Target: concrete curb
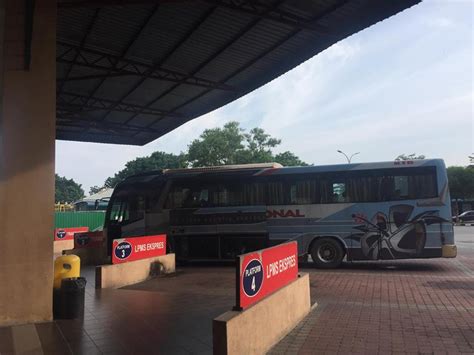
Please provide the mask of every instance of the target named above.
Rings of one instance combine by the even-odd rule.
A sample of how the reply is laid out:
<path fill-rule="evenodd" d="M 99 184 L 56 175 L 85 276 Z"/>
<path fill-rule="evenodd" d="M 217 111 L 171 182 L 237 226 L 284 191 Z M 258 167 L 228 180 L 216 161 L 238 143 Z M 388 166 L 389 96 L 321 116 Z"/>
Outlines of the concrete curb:
<path fill-rule="evenodd" d="M 162 273 L 167 274 L 175 272 L 175 254 L 171 253 L 165 255 L 139 260 L 118 264 L 96 266 L 96 289 L 107 288 L 118 288 L 130 285 L 144 281 L 152 277 Z"/>
<path fill-rule="evenodd" d="M 288 334 L 298 323 L 304 319 L 309 312 L 317 306 L 317 303 L 311 307 L 310 296 L 309 277 L 308 273 L 300 273 L 300 277 L 247 309 L 243 311 L 229 311 L 219 316 L 213 320 L 213 355 L 264 354 Z"/>

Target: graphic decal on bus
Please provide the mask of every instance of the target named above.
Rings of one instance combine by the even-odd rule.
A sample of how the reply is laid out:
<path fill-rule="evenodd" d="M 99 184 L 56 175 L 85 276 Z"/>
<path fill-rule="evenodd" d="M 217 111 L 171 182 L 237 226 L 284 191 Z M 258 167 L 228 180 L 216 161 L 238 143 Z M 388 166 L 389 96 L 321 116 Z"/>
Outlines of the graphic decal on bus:
<path fill-rule="evenodd" d="M 406 204 L 393 205 L 389 209 L 389 216 L 379 211 L 369 220 L 361 213 L 353 214 L 352 217 L 358 223 L 362 223 L 352 228 L 360 231 L 350 235 L 349 239 L 360 242 L 361 250 L 364 256 L 368 259 L 374 260 L 381 259 L 390 259 L 414 257 L 419 257 L 423 255 L 427 238 L 427 226 L 435 224 L 441 224 L 448 221 L 438 216 L 438 211 L 426 211 L 411 217 L 414 207 Z"/>

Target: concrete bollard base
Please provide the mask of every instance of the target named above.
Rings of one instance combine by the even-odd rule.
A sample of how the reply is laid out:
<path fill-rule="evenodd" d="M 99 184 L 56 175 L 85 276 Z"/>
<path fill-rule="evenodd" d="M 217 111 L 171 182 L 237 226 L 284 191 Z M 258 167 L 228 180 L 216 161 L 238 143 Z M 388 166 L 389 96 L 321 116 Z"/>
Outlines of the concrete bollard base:
<path fill-rule="evenodd" d="M 107 288 L 118 288 L 144 281 L 159 274 L 167 274 L 175 272 L 175 254 L 171 253 L 165 255 L 119 264 L 96 266 L 96 289 Z"/>
<path fill-rule="evenodd" d="M 74 248 L 74 240 L 70 239 L 66 240 L 55 240 L 53 243 L 53 252 L 55 255 L 62 254 L 64 250 L 68 250 Z"/>
<path fill-rule="evenodd" d="M 213 320 L 213 353 L 218 355 L 249 354 L 264 354 L 294 328 L 309 312 L 311 308 L 310 296 L 309 277 L 307 273 L 300 273 L 299 278 L 244 311 L 230 311 L 223 314 Z"/>

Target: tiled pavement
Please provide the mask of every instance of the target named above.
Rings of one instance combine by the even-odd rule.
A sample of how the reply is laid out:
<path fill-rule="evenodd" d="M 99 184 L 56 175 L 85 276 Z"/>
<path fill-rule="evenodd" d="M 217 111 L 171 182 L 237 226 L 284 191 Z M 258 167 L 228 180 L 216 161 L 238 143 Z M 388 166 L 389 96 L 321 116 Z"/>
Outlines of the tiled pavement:
<path fill-rule="evenodd" d="M 370 354 L 401 353 L 474 353 L 474 228 L 471 243 L 460 244 L 458 259 L 446 259 L 346 264 L 342 269 L 325 271 L 308 268 L 304 270 L 310 273 L 312 299 L 320 303 L 313 312 L 272 350 L 272 354 L 295 353 L 307 354 L 362 353 Z M 174 277 L 161 278 L 123 289 L 95 291 L 92 270 L 87 270 L 86 309 L 84 319 L 79 321 L 59 321 L 48 323 L 0 328 L 0 354 L 20 353 L 69 354 L 97 354 L 101 353 L 120 354 L 210 354 L 212 350 L 211 319 L 232 307 L 234 300 L 234 270 L 229 267 L 186 267 Z"/>
<path fill-rule="evenodd" d="M 312 297 L 316 298 L 319 305 L 306 319 L 276 346 L 272 349 L 271 354 L 356 354 L 375 354 L 398 353 L 455 354 L 459 353 L 474 354 L 474 228 L 471 236 L 463 243 L 458 243 L 459 253 L 456 259 L 446 259 L 346 264 L 344 268 L 336 270 L 311 272 L 311 287 Z"/>

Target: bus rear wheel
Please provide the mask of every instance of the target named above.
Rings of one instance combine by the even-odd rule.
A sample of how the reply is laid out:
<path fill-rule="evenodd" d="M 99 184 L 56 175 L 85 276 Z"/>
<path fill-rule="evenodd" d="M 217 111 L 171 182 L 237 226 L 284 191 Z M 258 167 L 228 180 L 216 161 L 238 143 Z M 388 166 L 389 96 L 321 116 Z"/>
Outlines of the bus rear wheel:
<path fill-rule="evenodd" d="M 339 242 L 334 239 L 330 238 L 322 238 L 316 240 L 313 244 L 310 251 L 312 259 L 315 264 L 318 268 L 323 268 L 327 269 L 332 268 L 337 268 L 341 264 L 345 254 L 343 248 Z"/>

